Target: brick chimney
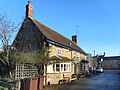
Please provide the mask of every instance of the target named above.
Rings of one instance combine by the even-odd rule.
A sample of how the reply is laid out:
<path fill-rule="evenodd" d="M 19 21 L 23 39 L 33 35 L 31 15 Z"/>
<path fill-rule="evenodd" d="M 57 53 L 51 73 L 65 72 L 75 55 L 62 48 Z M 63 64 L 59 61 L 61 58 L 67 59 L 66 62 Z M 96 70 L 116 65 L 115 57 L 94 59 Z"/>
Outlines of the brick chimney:
<path fill-rule="evenodd" d="M 73 40 L 76 44 L 77 42 L 77 35 L 73 35 L 75 36 L 72 36 L 72 42 Z"/>
<path fill-rule="evenodd" d="M 29 0 L 27 5 L 26 6 L 26 19 L 28 17 L 32 17 L 33 11 L 33 7 L 30 1 L 31 0 Z"/>

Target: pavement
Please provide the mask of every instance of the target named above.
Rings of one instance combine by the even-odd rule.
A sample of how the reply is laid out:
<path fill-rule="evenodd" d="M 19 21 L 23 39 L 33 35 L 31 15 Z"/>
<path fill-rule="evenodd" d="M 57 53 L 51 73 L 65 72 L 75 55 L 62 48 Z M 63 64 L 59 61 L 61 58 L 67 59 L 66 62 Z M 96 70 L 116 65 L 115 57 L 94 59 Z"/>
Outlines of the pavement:
<path fill-rule="evenodd" d="M 67 85 L 57 89 L 52 89 L 55 90 L 120 90 L 120 69 L 119 71 L 117 70 L 118 71 L 111 70 L 113 71 L 106 70 L 108 71 L 104 71 L 104 73 L 100 73 L 96 75 L 92 76 L 91 77 L 82 79 L 70 85 Z"/>

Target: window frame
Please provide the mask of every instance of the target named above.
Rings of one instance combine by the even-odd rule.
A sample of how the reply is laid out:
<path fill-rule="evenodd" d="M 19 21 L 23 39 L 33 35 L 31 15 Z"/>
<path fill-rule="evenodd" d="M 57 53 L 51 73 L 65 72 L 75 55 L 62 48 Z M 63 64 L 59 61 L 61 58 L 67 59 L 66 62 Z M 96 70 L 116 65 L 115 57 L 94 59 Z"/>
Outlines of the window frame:
<path fill-rule="evenodd" d="M 57 55 L 60 55 L 61 57 L 62 53 L 62 49 L 61 48 L 57 48 Z"/>
<path fill-rule="evenodd" d="M 71 63 L 57 63 L 53 65 L 56 67 L 53 67 L 54 72 L 57 73 L 58 73 L 71 72 Z M 59 68 L 56 66 L 59 65 Z M 58 70 L 57 71 L 57 69 L 58 69 Z"/>

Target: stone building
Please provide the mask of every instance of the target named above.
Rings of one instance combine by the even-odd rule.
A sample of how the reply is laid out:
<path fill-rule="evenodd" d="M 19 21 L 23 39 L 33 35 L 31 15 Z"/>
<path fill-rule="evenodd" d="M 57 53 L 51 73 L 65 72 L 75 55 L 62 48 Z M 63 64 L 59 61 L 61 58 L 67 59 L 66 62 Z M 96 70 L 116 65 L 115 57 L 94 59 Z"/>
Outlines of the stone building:
<path fill-rule="evenodd" d="M 71 40 L 60 34 L 48 27 L 36 20 L 32 17 L 33 11 L 33 7 L 30 1 L 29 1 L 26 7 L 26 17 L 23 22 L 21 27 L 13 43 L 13 45 L 16 49 L 17 51 L 22 52 L 20 51 L 25 51 L 30 52 L 34 50 L 39 50 L 43 48 L 45 46 L 50 47 L 49 52 L 50 50 L 49 57 L 53 60 L 50 62 L 54 62 L 55 63 L 51 63 L 47 64 L 47 74 L 46 79 L 47 77 L 47 83 L 49 82 L 52 84 L 57 84 L 59 80 L 65 77 L 72 77 L 70 76 L 74 73 L 78 73 L 79 69 L 80 71 L 80 65 L 78 68 L 77 64 L 78 62 L 79 64 L 82 59 L 86 60 L 86 52 L 77 45 L 77 36 L 73 36 Z M 34 66 L 34 72 L 32 71 L 29 71 L 29 73 L 33 72 L 33 73 L 35 72 L 36 74 L 36 70 Z M 29 76 L 33 76 L 30 74 L 27 76 L 27 75 L 22 78 L 24 78 L 28 77 Z M 22 69 L 21 65 L 17 65 Z M 18 69 L 19 73 L 21 73 L 20 69 L 19 71 Z M 19 78 L 20 80 L 20 77 Z"/>

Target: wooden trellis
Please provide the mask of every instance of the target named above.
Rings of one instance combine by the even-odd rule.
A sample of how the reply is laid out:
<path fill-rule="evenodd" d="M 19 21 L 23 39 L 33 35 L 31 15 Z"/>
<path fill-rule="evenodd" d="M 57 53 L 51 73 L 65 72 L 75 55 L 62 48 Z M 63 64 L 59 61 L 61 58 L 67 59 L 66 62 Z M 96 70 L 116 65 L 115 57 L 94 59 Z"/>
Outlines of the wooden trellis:
<path fill-rule="evenodd" d="M 22 79 L 35 76 L 38 75 L 38 70 L 36 66 L 30 63 L 23 63 L 21 64 L 16 64 L 15 77 L 15 79 L 19 80 L 17 79 Z"/>

